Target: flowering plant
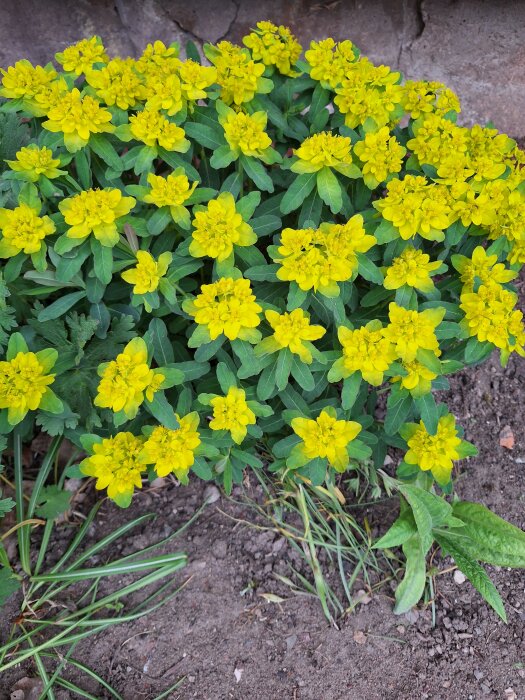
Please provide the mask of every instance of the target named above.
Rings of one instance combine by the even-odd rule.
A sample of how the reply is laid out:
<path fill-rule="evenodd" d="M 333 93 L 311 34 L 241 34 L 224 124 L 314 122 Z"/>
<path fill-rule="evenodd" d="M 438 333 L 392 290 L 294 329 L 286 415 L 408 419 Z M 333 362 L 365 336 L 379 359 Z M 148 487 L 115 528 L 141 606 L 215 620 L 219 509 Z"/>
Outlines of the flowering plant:
<path fill-rule="evenodd" d="M 481 589 L 477 560 L 519 564 L 519 556 L 476 555 L 477 532 L 465 503 L 453 510 L 448 502 L 456 463 L 476 452 L 434 391 L 448 389 L 448 375 L 482 361 L 498 348 L 503 365 L 513 353 L 524 356 L 525 331 L 513 281 L 525 259 L 525 155 L 510 138 L 491 127 L 458 125 L 459 99 L 440 82 L 403 81 L 400 72 L 372 64 L 351 42 L 313 41 L 305 54 L 290 30 L 262 21 L 239 47 L 226 41 L 204 47 L 206 66 L 191 43 L 183 60 L 176 44 L 150 43 L 138 59 L 109 59 L 99 38 L 86 39 L 56 55 L 60 69 L 20 61 L 2 72 L 2 173 L 0 181 L 0 256 L 4 261 L 0 286 L 0 343 L 8 352 L 0 367 L 0 433 L 64 435 L 89 453 L 79 468 L 121 506 L 127 506 L 147 476 L 172 474 L 185 484 L 189 474 L 219 481 L 229 493 L 246 468 L 266 469 L 280 479 L 321 486 L 360 466 L 381 471 L 388 449 L 399 455 L 395 480 L 381 472 L 386 487 L 401 490 L 403 515 L 380 546 L 403 545 L 414 579 L 399 586 L 397 610 L 405 610 L 421 596 L 425 580 L 425 555 L 436 538 Z"/>

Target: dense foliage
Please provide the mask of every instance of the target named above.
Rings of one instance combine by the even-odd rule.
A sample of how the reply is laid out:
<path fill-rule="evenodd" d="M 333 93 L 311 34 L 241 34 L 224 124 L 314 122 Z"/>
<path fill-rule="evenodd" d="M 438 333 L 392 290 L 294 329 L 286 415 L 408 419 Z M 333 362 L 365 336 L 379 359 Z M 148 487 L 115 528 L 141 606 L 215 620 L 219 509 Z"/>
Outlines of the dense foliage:
<path fill-rule="evenodd" d="M 486 359 L 496 347 L 504 364 L 512 352 L 524 355 L 525 330 L 512 282 L 525 258 L 525 157 L 513 140 L 491 127 L 456 125 L 460 104 L 453 92 L 438 82 L 402 81 L 401 73 L 373 64 L 350 42 L 314 41 L 301 59 L 302 48 L 288 30 L 263 21 L 238 47 L 226 41 L 203 47 L 210 65 L 203 65 L 193 44 L 182 61 L 177 45 L 149 44 L 139 59 L 109 59 L 99 38 L 86 39 L 56 55 L 57 65 L 35 66 L 24 60 L 2 72 L 0 216 L 2 271 L 0 286 L 0 342 L 7 353 L 0 365 L 0 432 L 29 438 L 40 430 L 54 436 L 62 434 L 88 452 L 80 469 L 121 506 L 127 506 L 145 478 L 173 474 L 184 484 L 190 475 L 219 481 L 229 493 L 247 466 L 318 486 L 364 463 L 374 470 L 382 468 L 389 448 L 395 450 L 398 478 L 389 485 L 402 490 L 405 511 L 384 546 L 403 545 L 412 572 L 398 597 L 398 609 L 406 609 L 420 597 L 425 578 L 425 556 L 435 537 L 459 561 L 462 549 L 454 538 L 466 521 L 443 497 L 451 493 L 454 463 L 476 452 L 444 404 L 435 402 L 433 391 L 448 389 L 447 375 Z"/>

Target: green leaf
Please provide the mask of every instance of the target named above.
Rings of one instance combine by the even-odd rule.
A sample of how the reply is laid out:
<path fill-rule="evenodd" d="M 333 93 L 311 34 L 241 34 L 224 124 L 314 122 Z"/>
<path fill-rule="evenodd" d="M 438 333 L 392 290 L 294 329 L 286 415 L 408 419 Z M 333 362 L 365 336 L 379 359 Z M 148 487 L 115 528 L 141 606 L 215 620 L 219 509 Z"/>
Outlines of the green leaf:
<path fill-rule="evenodd" d="M 479 342 L 475 337 L 471 337 L 466 344 L 464 357 L 467 364 L 471 365 L 480 363 L 490 355 L 494 349 L 494 345 L 488 342 Z"/>
<path fill-rule="evenodd" d="M 435 373 L 439 375 L 442 373 L 441 361 L 439 359 L 436 355 L 434 351 L 425 349 L 419 348 L 416 357 L 418 361 L 430 370 Z"/>
<path fill-rule="evenodd" d="M 200 123 L 193 122 L 186 122 L 184 125 L 184 129 L 187 136 L 193 139 L 203 146 L 214 151 L 224 145 L 226 144 L 219 124 L 217 124 L 217 129 L 213 129 L 211 126 Z"/>
<path fill-rule="evenodd" d="M 161 207 L 154 212 L 147 222 L 147 227 L 148 231 L 153 237 L 161 234 L 172 221 L 172 219 L 169 207 Z"/>
<path fill-rule="evenodd" d="M 377 541 L 373 544 L 372 549 L 378 549 L 391 548 L 403 545 L 411 537 L 417 533 L 417 529 L 413 515 L 411 511 L 408 509 L 397 518 L 397 519 L 385 534 Z"/>
<path fill-rule="evenodd" d="M 7 601 L 11 595 L 21 588 L 21 583 L 19 579 L 10 568 L 4 567 L 0 567 L 0 607 L 2 607 Z"/>
<path fill-rule="evenodd" d="M 160 424 L 167 428 L 175 430 L 180 427 L 176 418 L 173 407 L 170 405 L 162 391 L 157 391 L 154 396 L 152 401 L 146 400 L 145 404 L 152 416 L 158 420 Z"/>
<path fill-rule="evenodd" d="M 277 387 L 281 392 L 286 388 L 293 362 L 293 355 L 287 347 L 278 352 L 275 375 L 275 379 Z"/>
<path fill-rule="evenodd" d="M 399 429 L 407 420 L 410 414 L 413 402 L 411 396 L 408 392 L 392 390 L 387 401 L 387 412 L 385 418 L 384 428 L 387 435 L 393 435 L 397 433 Z"/>
<path fill-rule="evenodd" d="M 341 211 L 342 205 L 342 197 L 341 186 L 336 176 L 329 167 L 324 167 L 317 172 L 316 180 L 318 193 L 323 202 L 330 207 L 331 211 L 335 214 Z"/>
<path fill-rule="evenodd" d="M 148 330 L 151 334 L 153 349 L 153 356 L 158 365 L 162 367 L 174 362 L 173 346 L 168 336 L 168 332 L 164 321 L 158 318 L 151 319 Z"/>
<path fill-rule="evenodd" d="M 110 283 L 112 279 L 113 257 L 113 253 L 112 248 L 102 245 L 95 241 L 92 243 L 93 261 L 95 275 L 102 283 L 106 285 Z"/>
<path fill-rule="evenodd" d="M 292 357 L 291 373 L 301 389 L 304 391 L 312 391 L 315 387 L 315 381 L 308 365 L 303 362 L 295 353 Z"/>
<path fill-rule="evenodd" d="M 238 200 L 235 205 L 236 210 L 242 217 L 245 222 L 251 218 L 261 200 L 261 193 L 258 191 L 253 191 Z"/>
<path fill-rule="evenodd" d="M 421 541 L 418 535 L 415 534 L 404 542 L 402 549 L 406 559 L 405 573 L 403 579 L 397 588 L 395 593 L 396 603 L 394 610 L 394 614 L 402 614 L 408 612 L 412 607 L 418 603 L 422 596 L 424 591 L 426 580 L 426 557 L 422 547 Z"/>
<path fill-rule="evenodd" d="M 465 552 L 457 542 L 442 534 L 436 534 L 436 539 L 445 554 L 448 554 L 453 557 L 456 564 L 482 596 L 486 602 L 490 605 L 504 622 L 508 622 L 503 602 L 499 593 L 482 566 Z"/>
<path fill-rule="evenodd" d="M 217 366 L 216 372 L 218 381 L 224 394 L 227 394 L 229 388 L 233 386 L 235 387 L 237 384 L 236 376 L 227 365 L 223 362 L 219 362 Z"/>
<path fill-rule="evenodd" d="M 434 397 L 431 392 L 427 394 L 414 399 L 414 403 L 428 433 L 434 436 L 438 428 L 439 412 Z"/>
<path fill-rule="evenodd" d="M 39 503 L 35 511 L 36 515 L 49 520 L 53 520 L 68 510 L 72 495 L 72 493 L 66 491 L 55 485 L 52 485 L 41 488 L 38 504 Z"/>
<path fill-rule="evenodd" d="M 259 400 L 264 401 L 270 398 L 275 389 L 276 377 L 276 362 L 273 362 L 263 370 L 260 375 L 257 386 L 256 393 Z"/>
<path fill-rule="evenodd" d="M 123 169 L 123 163 L 116 150 L 106 137 L 100 134 L 91 134 L 89 142 L 89 147 L 112 169 L 120 173 Z"/>
<path fill-rule="evenodd" d="M 363 278 L 377 285 L 383 285 L 384 278 L 380 269 L 363 253 L 357 253 L 358 265 L 358 272 Z"/>
<path fill-rule="evenodd" d="M 360 372 L 355 372 L 349 377 L 344 379 L 343 386 L 341 394 L 342 408 L 347 411 L 351 410 L 356 400 L 362 384 L 362 378 Z"/>
<path fill-rule="evenodd" d="M 306 198 L 312 191 L 316 184 L 316 173 L 298 175 L 287 189 L 280 203 L 280 210 L 283 214 L 287 214 L 299 208 L 303 203 Z"/>
<path fill-rule="evenodd" d="M 38 321 L 42 322 L 56 319 L 64 314 L 75 305 L 75 304 L 86 296 L 85 290 L 68 294 L 58 299 L 40 311 L 37 316 Z"/>
<path fill-rule="evenodd" d="M 255 158 L 245 156 L 244 154 L 240 154 L 240 161 L 246 174 L 255 184 L 259 189 L 271 193 L 274 191 L 274 186 L 273 182 L 262 163 Z"/>

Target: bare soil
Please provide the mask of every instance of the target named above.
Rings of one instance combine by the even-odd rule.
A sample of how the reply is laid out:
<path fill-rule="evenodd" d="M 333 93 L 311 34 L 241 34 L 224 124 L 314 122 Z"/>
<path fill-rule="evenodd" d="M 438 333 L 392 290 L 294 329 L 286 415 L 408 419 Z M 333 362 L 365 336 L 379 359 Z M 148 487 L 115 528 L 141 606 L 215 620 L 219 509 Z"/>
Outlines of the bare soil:
<path fill-rule="evenodd" d="M 510 622 L 506 625 L 488 608 L 468 582 L 456 583 L 452 570 L 437 577 L 435 627 L 429 606 L 398 617 L 392 613 L 392 587 L 388 584 L 339 623 L 339 630 L 328 625 L 315 598 L 295 595 L 275 578 L 274 573 L 287 575 L 290 563 L 301 566 L 297 556 L 277 533 L 248 526 L 238 519 L 253 519 L 253 514 L 222 497 L 206 507 L 198 521 L 174 541 L 173 547 L 188 552 L 189 564 L 178 576 L 186 584 L 177 596 L 150 616 L 98 635 L 77 648 L 75 655 L 96 670 L 128 700 L 151 699 L 183 677 L 182 685 L 168 696 L 176 700 L 406 700 L 480 700 L 487 698 L 518 700 L 525 698 L 525 579 L 521 571 L 490 570 L 505 601 Z M 463 462 L 457 486 L 461 498 L 480 501 L 518 526 L 525 527 L 525 420 L 522 406 L 525 395 L 525 360 L 514 357 L 503 371 L 495 356 L 487 364 L 454 377 L 452 390 L 443 396 L 466 430 L 466 437 L 479 447 L 479 457 Z M 91 536 L 98 537 L 118 522 L 143 513 L 156 512 L 157 520 L 140 530 L 121 550 L 108 553 L 112 558 L 147 545 L 176 530 L 202 504 L 206 485 L 195 481 L 188 488 L 172 486 L 142 493 L 125 514 L 107 502 Z M 24 667 L 0 678 L 0 699 L 24 700 L 39 696 L 27 690 L 12 696 L 18 680 L 36 675 L 33 667 Z M 384 529 L 395 514 L 395 501 L 366 513 L 373 527 Z M 511 451 L 499 445 L 500 432 L 508 425 L 516 438 Z M 96 697 L 106 697 L 98 686 L 77 678 L 71 676 Z M 0 626 L 3 633 L 15 610 L 15 599 Z M 277 594 L 283 602 L 268 602 L 262 594 Z M 261 493 L 252 484 L 249 495 L 261 501 Z M 58 690 L 58 700 L 74 696 Z M 451 568 L 448 561 L 438 563 L 441 569 Z M 56 540 L 57 551 L 66 541 Z"/>

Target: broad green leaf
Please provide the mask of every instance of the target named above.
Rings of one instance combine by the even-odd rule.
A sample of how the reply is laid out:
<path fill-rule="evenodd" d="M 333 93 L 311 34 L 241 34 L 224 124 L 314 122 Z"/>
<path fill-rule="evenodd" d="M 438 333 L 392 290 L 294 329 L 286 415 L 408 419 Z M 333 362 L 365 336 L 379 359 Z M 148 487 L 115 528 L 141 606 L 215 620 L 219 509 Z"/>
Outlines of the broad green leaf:
<path fill-rule="evenodd" d="M 342 197 L 341 186 L 336 176 L 329 167 L 323 167 L 317 174 L 316 180 L 318 193 L 323 202 L 327 205 L 334 214 L 338 213 L 342 207 Z"/>
<path fill-rule="evenodd" d="M 63 315 L 79 301 L 86 296 L 85 290 L 68 294 L 58 299 L 40 311 L 37 317 L 38 321 L 42 322 L 56 319 Z"/>
<path fill-rule="evenodd" d="M 394 610 L 394 614 L 402 614 L 407 612 L 418 603 L 422 596 L 424 591 L 426 580 L 426 557 L 422 547 L 421 539 L 415 534 L 405 541 L 402 547 L 406 560 L 406 565 L 403 579 L 397 588 L 395 594 L 396 604 Z"/>
<path fill-rule="evenodd" d="M 283 214 L 287 214 L 299 208 L 303 203 L 306 198 L 314 188 L 316 184 L 316 173 L 306 174 L 298 175 L 287 189 L 280 203 L 280 210 Z"/>
<path fill-rule="evenodd" d="M 397 519 L 385 534 L 377 541 L 373 544 L 372 548 L 377 549 L 391 548 L 403 545 L 408 539 L 417 533 L 417 529 L 413 515 L 411 511 L 408 509 L 397 518 Z"/>
<path fill-rule="evenodd" d="M 389 435 L 393 435 L 398 432 L 399 428 L 408 420 L 413 402 L 411 395 L 407 392 L 395 392 L 392 390 L 387 401 L 387 411 L 384 424 L 385 432 Z"/>
<path fill-rule="evenodd" d="M 174 358 L 173 347 L 169 338 L 165 322 L 158 318 L 151 319 L 149 326 L 153 347 L 153 356 L 159 366 L 163 367 L 174 362 Z"/>

